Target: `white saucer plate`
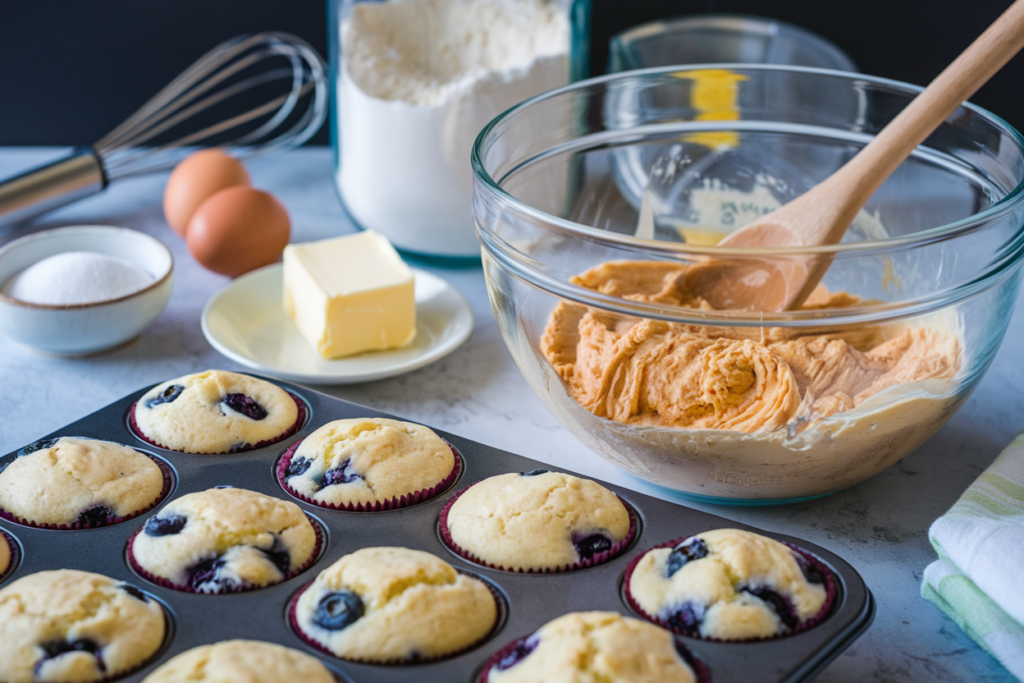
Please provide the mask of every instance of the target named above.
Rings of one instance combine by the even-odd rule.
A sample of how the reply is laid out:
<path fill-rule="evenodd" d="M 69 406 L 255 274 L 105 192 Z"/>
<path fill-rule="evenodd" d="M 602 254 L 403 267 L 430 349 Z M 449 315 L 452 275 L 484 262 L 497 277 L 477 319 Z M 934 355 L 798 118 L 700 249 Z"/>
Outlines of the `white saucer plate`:
<path fill-rule="evenodd" d="M 417 334 L 411 345 L 401 349 L 370 352 L 335 360 L 324 359 L 309 344 L 283 310 L 283 280 L 281 264 L 274 264 L 237 278 L 213 296 L 203 310 L 201 322 L 203 334 L 212 346 L 227 357 L 245 366 L 285 380 L 308 384 L 349 384 L 383 379 L 419 369 L 449 354 L 469 337 L 474 324 L 471 308 L 465 298 L 442 278 L 414 268 L 417 323 Z"/>

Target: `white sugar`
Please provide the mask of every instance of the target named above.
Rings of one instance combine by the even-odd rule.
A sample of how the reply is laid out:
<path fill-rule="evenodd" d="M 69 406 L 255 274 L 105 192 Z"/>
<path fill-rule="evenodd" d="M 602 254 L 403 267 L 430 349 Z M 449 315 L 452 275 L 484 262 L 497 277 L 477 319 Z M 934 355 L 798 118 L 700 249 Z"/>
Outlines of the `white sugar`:
<path fill-rule="evenodd" d="M 48 305 L 68 305 L 93 303 L 115 299 L 134 293 L 152 284 L 155 279 L 152 275 L 124 259 L 91 252 L 74 251 L 62 253 L 43 259 L 10 279 L 3 287 L 3 293 L 12 298 L 28 303 Z"/>

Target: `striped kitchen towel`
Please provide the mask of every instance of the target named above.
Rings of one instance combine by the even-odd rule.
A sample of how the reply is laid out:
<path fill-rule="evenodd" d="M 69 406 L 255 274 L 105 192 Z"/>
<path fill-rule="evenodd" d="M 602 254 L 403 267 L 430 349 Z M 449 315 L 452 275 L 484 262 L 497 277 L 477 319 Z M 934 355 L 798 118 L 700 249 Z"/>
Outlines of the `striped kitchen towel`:
<path fill-rule="evenodd" d="M 926 568 L 921 595 L 935 604 L 952 619 L 974 640 L 997 659 L 1018 679 L 1024 680 L 1024 589 L 1020 576 L 1024 569 L 1024 434 L 1010 444 L 947 512 L 932 524 L 928 535 L 940 558 Z"/>

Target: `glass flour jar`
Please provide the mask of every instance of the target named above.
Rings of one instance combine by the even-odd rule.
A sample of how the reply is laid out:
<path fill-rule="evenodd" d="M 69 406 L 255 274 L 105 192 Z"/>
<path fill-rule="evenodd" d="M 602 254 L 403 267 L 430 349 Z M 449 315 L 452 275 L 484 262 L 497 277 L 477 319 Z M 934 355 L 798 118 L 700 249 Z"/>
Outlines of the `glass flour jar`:
<path fill-rule="evenodd" d="M 473 178 L 469 155 L 475 138 L 488 121 L 524 99 L 587 76 L 590 0 L 328 0 L 329 57 L 332 80 L 331 127 L 335 183 L 342 202 L 357 226 L 384 234 L 400 250 L 429 256 L 479 257 L 479 244 L 473 231 L 471 209 Z"/>

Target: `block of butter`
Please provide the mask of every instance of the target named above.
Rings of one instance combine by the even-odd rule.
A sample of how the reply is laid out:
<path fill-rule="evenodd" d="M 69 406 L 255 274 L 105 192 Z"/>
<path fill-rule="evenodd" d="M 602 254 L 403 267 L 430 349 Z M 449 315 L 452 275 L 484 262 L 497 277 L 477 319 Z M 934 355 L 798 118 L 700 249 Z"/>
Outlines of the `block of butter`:
<path fill-rule="evenodd" d="M 384 236 L 372 231 L 364 231 L 353 235 L 286 246 L 283 256 L 284 307 L 302 334 L 322 357 L 333 359 L 368 351 L 400 347 L 410 344 L 416 334 L 414 283 L 413 274 Z"/>

